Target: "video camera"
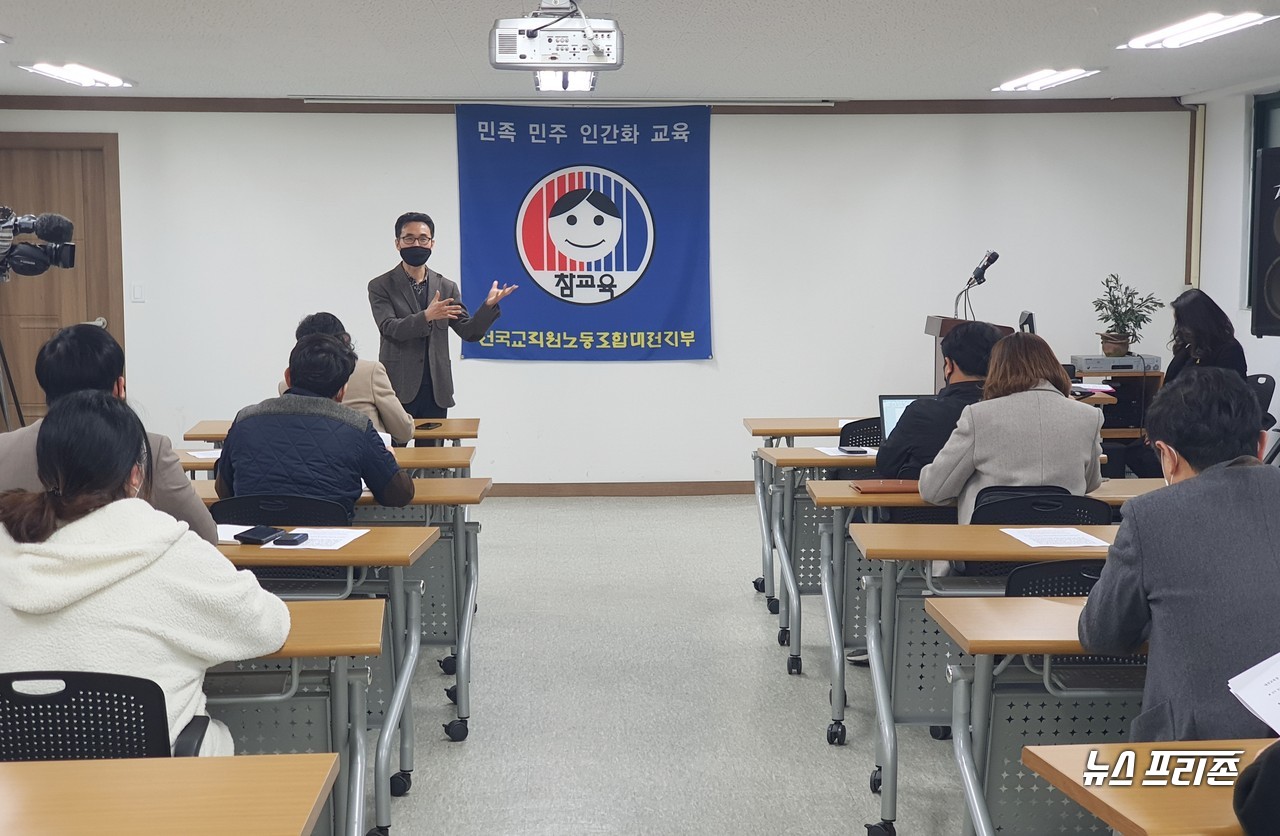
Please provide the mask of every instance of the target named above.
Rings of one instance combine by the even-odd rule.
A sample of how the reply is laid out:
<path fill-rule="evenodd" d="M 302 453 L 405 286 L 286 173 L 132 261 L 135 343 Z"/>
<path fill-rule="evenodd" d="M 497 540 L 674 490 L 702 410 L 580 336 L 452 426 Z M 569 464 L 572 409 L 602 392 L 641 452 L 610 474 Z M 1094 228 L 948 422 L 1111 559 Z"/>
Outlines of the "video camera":
<path fill-rule="evenodd" d="M 72 222 L 64 216 L 51 213 L 39 215 L 16 215 L 10 207 L 0 205 L 0 282 L 8 282 L 10 269 L 19 275 L 30 276 L 40 275 L 52 266 L 65 269 L 73 267 L 75 260 L 75 244 L 70 242 L 75 231 Z M 47 243 L 14 242 L 14 236 L 31 233 Z"/>

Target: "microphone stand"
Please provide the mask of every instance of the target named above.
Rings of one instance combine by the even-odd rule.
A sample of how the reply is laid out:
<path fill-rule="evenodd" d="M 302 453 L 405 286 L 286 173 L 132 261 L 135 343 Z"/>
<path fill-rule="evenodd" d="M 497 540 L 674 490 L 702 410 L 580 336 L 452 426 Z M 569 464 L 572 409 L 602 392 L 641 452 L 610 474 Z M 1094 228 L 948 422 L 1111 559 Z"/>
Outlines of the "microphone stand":
<path fill-rule="evenodd" d="M 969 294 L 973 287 L 983 283 L 983 280 L 978 280 L 973 277 L 971 277 L 965 287 L 955 298 L 953 306 L 953 318 L 959 318 L 959 312 L 961 308 L 961 302 L 963 298 L 966 311 L 966 319 L 968 319 L 967 313 L 971 308 L 969 300 Z"/>

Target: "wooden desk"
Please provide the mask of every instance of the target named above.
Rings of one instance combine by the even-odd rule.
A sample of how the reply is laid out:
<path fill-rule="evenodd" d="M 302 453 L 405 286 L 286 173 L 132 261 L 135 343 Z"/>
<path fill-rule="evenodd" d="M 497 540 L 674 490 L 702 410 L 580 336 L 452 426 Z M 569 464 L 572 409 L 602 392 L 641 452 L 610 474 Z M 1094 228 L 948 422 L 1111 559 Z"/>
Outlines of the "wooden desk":
<path fill-rule="evenodd" d="M 874 450 L 867 455 L 830 455 L 812 447 L 762 447 L 757 450 L 758 456 L 773 468 L 854 468 L 875 467 L 876 455 Z"/>
<path fill-rule="evenodd" d="M 476 452 L 476 447 L 448 446 L 450 447 L 415 447 L 393 448 L 392 453 L 397 463 L 406 470 L 436 469 L 464 470 L 470 468 Z M 217 459 L 200 458 L 192 455 L 190 451 L 177 451 L 182 470 L 189 472 L 212 472 Z"/>
<path fill-rule="evenodd" d="M 745 418 L 743 424 L 753 437 L 776 438 L 815 437 L 839 437 L 843 424 L 866 419 L 858 417 L 827 417 L 822 418 Z"/>
<path fill-rule="evenodd" d="M 438 479 L 414 479 L 415 495 L 410 506 L 443 505 L 477 505 L 492 491 L 492 480 L 485 478 L 442 478 Z M 198 480 L 190 483 L 205 505 L 211 505 L 219 500 L 213 480 Z M 370 492 L 364 491 L 357 501 L 356 506 L 367 507 L 379 505 Z"/>
<path fill-rule="evenodd" d="M 311 833 L 338 774 L 338 755 L 330 753 L 310 754 L 0 763 L 0 833 L 98 834 L 102 836 L 151 832 L 204 836 L 251 833 L 266 836 L 294 836 Z"/>
<path fill-rule="evenodd" d="M 918 492 L 879 494 L 857 492 L 849 480 L 811 480 L 806 483 L 805 489 L 817 508 L 907 507 L 912 508 L 933 507 L 919 496 Z M 1165 486 L 1163 479 L 1150 479 L 1115 479 L 1106 481 L 1089 496 L 1100 499 L 1114 507 L 1118 507 L 1128 500 Z"/>
<path fill-rule="evenodd" d="M 478 438 L 480 419 L 470 418 L 446 418 L 442 419 L 415 419 L 414 440 L 443 439 L 456 441 L 463 439 L 473 439 Z M 198 441 L 219 444 L 224 442 L 232 421 L 228 420 L 201 420 L 184 434 L 183 439 L 187 441 Z M 427 428 L 428 424 L 437 426 Z"/>
<path fill-rule="evenodd" d="M 266 548 L 259 545 L 219 544 L 218 549 L 238 567 L 337 566 L 367 567 L 386 566 L 412 566 L 439 538 L 441 532 L 435 527 L 409 526 L 375 526 L 351 543 L 338 550 L 307 550 L 305 546 L 294 548 Z"/>
<path fill-rule="evenodd" d="M 1192 752 L 1211 750 L 1243 751 L 1239 764 L 1240 771 L 1254 761 L 1261 751 L 1277 741 L 1273 739 L 1246 740 L 1034 746 L 1023 747 L 1022 762 L 1069 797 L 1125 836 L 1183 836 L 1190 834 L 1238 835 L 1242 832 L 1233 810 L 1233 786 L 1140 786 L 1142 777 L 1150 764 L 1152 750 Z M 1097 762 L 1114 765 L 1120 751 L 1132 750 L 1135 754 L 1134 786 L 1083 786 L 1083 778 L 1090 751 L 1097 751 Z"/>
<path fill-rule="evenodd" d="M 1000 530 L 1027 526 L 920 524 L 875 524 L 855 523 L 848 526 L 851 538 L 865 557 L 872 560 L 973 560 L 1007 562 L 1039 562 L 1053 560 L 1088 559 L 1105 559 L 1108 549 L 1101 547 L 1063 548 L 1032 548 Z M 1073 526 L 1084 532 L 1110 543 L 1114 541 L 1117 526 Z"/>
<path fill-rule="evenodd" d="M 385 602 L 380 599 L 348 599 L 339 601 L 291 601 L 287 603 L 291 618 L 290 632 L 283 646 L 277 651 L 261 658 L 274 659 L 317 657 L 378 656 L 382 651 L 382 630 Z"/>

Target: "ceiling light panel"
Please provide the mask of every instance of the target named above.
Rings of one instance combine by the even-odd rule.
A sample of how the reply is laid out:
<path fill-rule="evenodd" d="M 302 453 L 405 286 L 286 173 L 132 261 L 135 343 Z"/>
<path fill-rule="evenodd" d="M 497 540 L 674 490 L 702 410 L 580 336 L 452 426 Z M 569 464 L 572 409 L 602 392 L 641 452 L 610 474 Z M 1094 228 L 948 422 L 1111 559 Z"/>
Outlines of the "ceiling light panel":
<path fill-rule="evenodd" d="M 992 92 L 1038 92 L 1098 74 L 1101 70 L 1087 70 L 1079 68 L 1063 70 L 1044 69 L 1004 83 L 997 87 L 992 88 Z"/>
<path fill-rule="evenodd" d="M 76 63 L 71 63 L 64 65 L 57 65 L 41 62 L 29 65 L 14 64 L 20 68 L 29 72 L 69 83 L 84 88 L 128 88 L 134 86 L 132 82 Z"/>
<path fill-rule="evenodd" d="M 1176 49 L 1249 28 L 1280 18 L 1276 15 L 1266 16 L 1256 12 L 1249 12 L 1228 16 L 1217 12 L 1204 14 L 1156 31 L 1135 37 L 1117 49 Z"/>

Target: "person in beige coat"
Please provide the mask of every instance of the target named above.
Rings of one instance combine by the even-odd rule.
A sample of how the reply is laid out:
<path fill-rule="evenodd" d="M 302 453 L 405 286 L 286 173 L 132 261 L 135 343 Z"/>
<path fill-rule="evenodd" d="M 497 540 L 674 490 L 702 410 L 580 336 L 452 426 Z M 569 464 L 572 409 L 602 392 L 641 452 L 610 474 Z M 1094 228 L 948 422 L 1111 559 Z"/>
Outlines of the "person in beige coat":
<path fill-rule="evenodd" d="M 404 445 L 411 441 L 414 427 L 413 420 L 397 397 L 384 366 L 379 362 L 357 359 L 355 368 L 347 382 L 342 401 L 343 406 L 353 409 L 369 418 L 377 432 L 388 434 L 398 444 Z M 351 346 L 351 338 L 341 321 L 333 313 L 319 312 L 304 317 L 296 328 L 295 339 L 300 340 L 307 335 L 319 333 L 335 336 Z M 283 395 L 288 386 L 283 379 L 278 386 L 278 394 Z"/>
<path fill-rule="evenodd" d="M 1081 496 L 1101 486 L 1101 410 L 1070 399 L 1070 382 L 1046 341 L 1033 334 L 1017 333 L 1002 338 L 993 348 L 982 401 L 965 408 L 952 435 L 932 463 L 922 469 L 918 490 L 926 501 L 938 505 L 957 504 L 959 523 L 969 523 L 978 493 L 987 486 L 1057 486 Z"/>
<path fill-rule="evenodd" d="M 60 398 L 73 392 L 91 390 L 108 392 L 120 399 L 125 400 L 124 359 L 123 349 L 110 333 L 94 324 L 79 324 L 62 329 L 42 347 L 37 357 L 35 372 L 50 407 Z M 212 544 L 217 544 L 217 529 L 209 511 L 196 493 L 169 439 L 163 435 L 148 433 L 152 455 L 152 478 L 149 502 L 155 508 L 184 523 L 201 538 Z M 37 469 L 37 438 L 42 421 L 37 421 L 26 427 L 0 434 L 0 490 L 41 490 Z"/>

